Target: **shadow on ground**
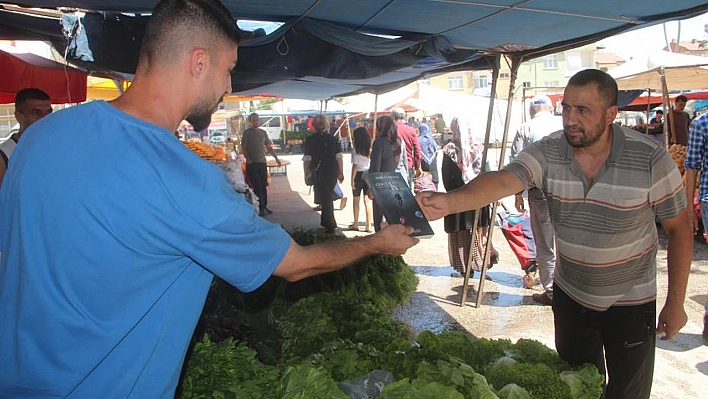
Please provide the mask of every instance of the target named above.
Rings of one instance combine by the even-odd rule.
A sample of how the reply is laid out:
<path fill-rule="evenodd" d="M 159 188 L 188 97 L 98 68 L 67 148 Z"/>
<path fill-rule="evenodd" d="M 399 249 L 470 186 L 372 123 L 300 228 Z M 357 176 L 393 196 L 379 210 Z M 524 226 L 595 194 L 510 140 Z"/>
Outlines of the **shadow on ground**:
<path fill-rule="evenodd" d="M 703 346 L 701 334 L 697 334 L 680 332 L 672 341 L 665 341 L 657 338 L 656 347 L 662 349 L 674 352 L 686 352 Z"/>

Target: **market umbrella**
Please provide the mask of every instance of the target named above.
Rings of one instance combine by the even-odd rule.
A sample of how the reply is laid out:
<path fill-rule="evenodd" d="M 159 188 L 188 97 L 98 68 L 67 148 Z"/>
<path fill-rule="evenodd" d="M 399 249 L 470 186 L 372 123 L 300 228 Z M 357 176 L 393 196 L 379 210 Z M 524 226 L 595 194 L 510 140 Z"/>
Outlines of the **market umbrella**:
<path fill-rule="evenodd" d="M 0 80 L 0 103 L 4 104 L 13 103 L 17 92 L 23 88 L 34 87 L 45 91 L 51 97 L 51 102 L 56 104 L 67 103 L 78 103 L 86 101 L 88 73 L 30 53 L 10 53 L 0 50 L 0 75 L 4 78 Z"/>

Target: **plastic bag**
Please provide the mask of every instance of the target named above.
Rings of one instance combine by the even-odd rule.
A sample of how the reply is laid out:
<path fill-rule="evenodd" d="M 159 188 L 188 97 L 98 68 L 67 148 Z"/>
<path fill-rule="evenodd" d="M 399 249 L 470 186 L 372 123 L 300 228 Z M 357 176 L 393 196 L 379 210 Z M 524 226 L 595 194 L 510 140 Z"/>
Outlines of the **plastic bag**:
<path fill-rule="evenodd" d="M 390 384 L 395 381 L 395 377 L 389 372 L 381 370 L 374 370 L 364 375 L 350 381 L 344 381 L 339 383 L 338 386 L 344 393 L 348 395 L 350 399 L 374 399 L 378 397 L 385 386 Z"/>

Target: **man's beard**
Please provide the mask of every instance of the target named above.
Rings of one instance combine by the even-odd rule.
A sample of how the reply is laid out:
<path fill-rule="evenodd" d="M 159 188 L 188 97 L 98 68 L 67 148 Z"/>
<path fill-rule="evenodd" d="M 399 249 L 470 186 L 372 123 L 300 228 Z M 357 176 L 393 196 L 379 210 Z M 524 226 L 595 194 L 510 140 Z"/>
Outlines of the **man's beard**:
<path fill-rule="evenodd" d="M 564 135 L 569 145 L 575 148 L 583 148 L 588 147 L 598 142 L 606 126 L 601 122 L 587 130 L 583 127 L 579 125 L 564 125 Z M 569 132 L 571 127 L 583 133 L 579 135 L 572 136 Z"/>
<path fill-rule="evenodd" d="M 201 101 L 190 114 L 189 113 L 185 119 L 192 125 L 194 131 L 201 131 L 208 128 L 211 122 L 212 115 L 218 107 L 218 105 L 223 99 L 223 97 L 217 101 L 216 105 L 211 106 L 205 101 Z"/>

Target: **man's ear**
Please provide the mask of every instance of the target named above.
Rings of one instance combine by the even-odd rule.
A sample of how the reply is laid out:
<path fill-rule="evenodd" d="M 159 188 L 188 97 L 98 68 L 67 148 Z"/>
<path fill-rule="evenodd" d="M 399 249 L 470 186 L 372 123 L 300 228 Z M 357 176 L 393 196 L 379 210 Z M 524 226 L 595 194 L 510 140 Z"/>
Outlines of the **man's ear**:
<path fill-rule="evenodd" d="M 24 117 L 17 109 L 14 111 L 14 115 L 17 122 L 18 122 L 21 126 L 24 120 Z"/>
<path fill-rule="evenodd" d="M 195 48 L 190 52 L 189 65 L 190 73 L 193 78 L 197 79 L 205 75 L 210 65 L 210 59 L 209 54 L 206 49 L 202 48 Z"/>
<path fill-rule="evenodd" d="M 612 105 L 614 106 L 611 106 L 607 109 L 606 122 L 608 125 L 613 123 L 619 111 L 617 105 Z"/>

